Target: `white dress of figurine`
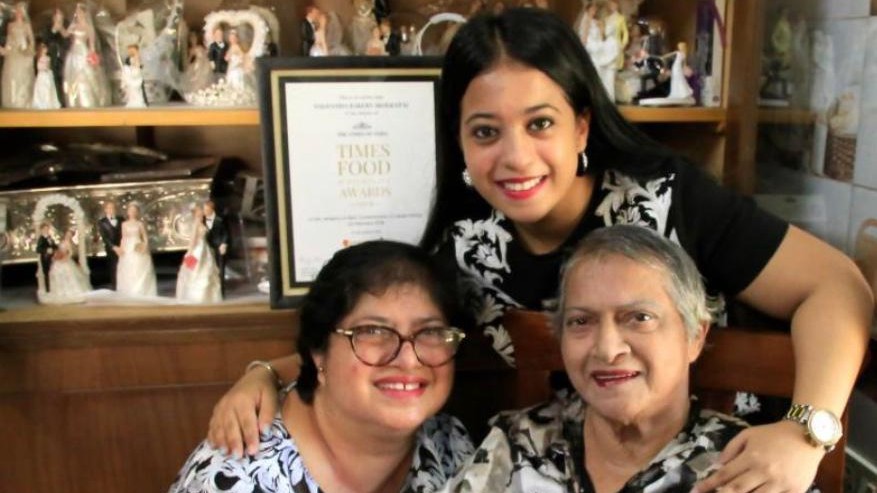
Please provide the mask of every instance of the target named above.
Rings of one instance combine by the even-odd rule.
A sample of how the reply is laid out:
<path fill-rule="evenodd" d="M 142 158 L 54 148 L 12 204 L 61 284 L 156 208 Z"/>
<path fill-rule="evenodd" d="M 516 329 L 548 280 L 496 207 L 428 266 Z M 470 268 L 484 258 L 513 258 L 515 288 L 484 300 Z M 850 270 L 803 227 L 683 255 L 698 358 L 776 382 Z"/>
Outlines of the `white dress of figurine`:
<path fill-rule="evenodd" d="M 85 4 L 77 3 L 72 20 L 68 28 L 59 30 L 64 37 L 72 38 L 64 64 L 64 92 L 66 96 L 68 107 L 81 107 L 85 108 L 105 106 L 109 105 L 111 100 L 108 80 L 102 68 L 99 55 L 97 51 L 97 40 L 95 30 L 89 13 Z"/>
<path fill-rule="evenodd" d="M 328 16 L 323 11 L 318 11 L 315 19 L 313 23 L 314 27 L 314 42 L 309 51 L 309 56 L 314 57 L 329 56 L 329 50 L 327 40 Z"/>
<path fill-rule="evenodd" d="M 73 241 L 74 231 L 71 229 L 66 232 L 55 252 L 49 273 L 51 291 L 40 300 L 45 303 L 80 303 L 85 301 L 85 296 L 92 288 L 87 275 L 75 258 L 74 254 L 75 250 Z"/>
<path fill-rule="evenodd" d="M 232 88 L 238 90 L 243 90 L 247 88 L 247 76 L 252 67 L 252 62 L 248 59 L 248 55 L 241 47 L 238 35 L 236 30 L 233 29 L 229 31 L 228 38 L 229 48 L 226 53 L 225 58 L 228 63 L 226 78 L 228 85 Z"/>
<path fill-rule="evenodd" d="M 2 87 L 0 91 L 2 95 L 2 106 L 8 108 L 26 108 L 30 106 L 33 91 L 34 77 L 33 65 L 34 55 L 34 38 L 25 3 L 21 1 L 15 5 L 13 20 L 8 24 L 6 44 L 0 50 L 4 58 L 2 73 Z"/>
<path fill-rule="evenodd" d="M 31 107 L 35 109 L 56 109 L 60 108 L 60 103 L 57 94 L 54 75 L 51 69 L 51 60 L 48 54 L 48 46 L 44 43 L 38 44 L 38 52 L 36 60 L 37 73 L 31 103 Z"/>
<path fill-rule="evenodd" d="M 374 0 L 353 0 L 354 11 L 354 15 L 350 25 L 350 38 L 352 41 L 353 52 L 357 55 L 362 55 L 366 53 L 367 44 L 372 37 L 373 29 L 378 25 L 373 14 L 374 4 Z"/>
<path fill-rule="evenodd" d="M 207 51 L 197 32 L 192 31 L 189 35 L 188 56 L 188 63 L 183 74 L 181 81 L 181 87 L 183 94 L 192 93 L 207 87 L 211 85 L 213 76 L 212 70 L 210 62 L 207 58 Z"/>
<path fill-rule="evenodd" d="M 687 81 L 687 72 L 691 71 L 687 64 L 687 44 L 684 42 L 679 42 L 676 51 L 665 56 L 668 58 L 673 55 L 673 63 L 671 67 L 670 91 L 667 97 L 659 98 L 649 98 L 640 100 L 639 104 L 645 106 L 690 106 L 696 104 L 693 95 L 693 90 Z"/>
<path fill-rule="evenodd" d="M 181 302 L 188 303 L 216 303 L 222 301 L 221 287 L 218 268 L 212 252 L 206 241 L 208 230 L 204 222 L 204 212 L 200 206 L 196 206 L 192 213 L 192 237 L 178 274 L 176 289 L 176 299 Z"/>
<path fill-rule="evenodd" d="M 621 54 L 622 48 L 619 44 L 616 36 L 612 36 L 606 35 L 605 22 L 601 19 L 592 24 L 588 31 L 588 40 L 586 48 L 594 64 L 601 81 L 606 91 L 610 101 L 615 101 L 615 82 L 617 71 L 617 59 Z"/>
<path fill-rule="evenodd" d="M 140 208 L 138 204 L 132 202 L 126 208 L 127 218 L 122 224 L 122 235 L 119 258 L 117 266 L 117 292 L 129 296 L 140 297 L 157 295 L 157 281 L 148 243 L 148 239 L 144 225 L 140 218 Z"/>
<path fill-rule="evenodd" d="M 131 45 L 127 47 L 127 57 L 121 68 L 121 75 L 122 85 L 124 92 L 126 107 L 133 108 L 142 108 L 147 106 L 145 94 L 139 46 L 135 45 Z"/>
<path fill-rule="evenodd" d="M 629 31 L 627 27 L 627 20 L 624 15 L 620 12 L 618 0 L 610 0 L 607 4 L 609 12 L 605 19 L 605 36 L 614 38 L 619 47 L 618 54 L 616 60 L 616 69 L 621 71 L 624 67 L 625 58 L 624 53 L 629 41 Z"/>

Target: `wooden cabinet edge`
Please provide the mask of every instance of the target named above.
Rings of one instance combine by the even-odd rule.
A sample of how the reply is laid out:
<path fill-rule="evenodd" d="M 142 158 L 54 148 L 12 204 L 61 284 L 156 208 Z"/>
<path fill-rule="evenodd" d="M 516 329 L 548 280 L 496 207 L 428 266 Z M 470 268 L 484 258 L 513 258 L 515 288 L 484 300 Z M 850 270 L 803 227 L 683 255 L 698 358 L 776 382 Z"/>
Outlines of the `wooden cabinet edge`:
<path fill-rule="evenodd" d="M 49 111 L 27 110 L 8 110 L 0 111 L 0 128 L 108 127 L 217 126 L 256 126 L 260 124 L 258 110 L 251 108 L 223 109 L 206 108 L 173 107 L 169 108 L 151 108 L 135 110 L 122 108 L 112 108 L 88 110 L 63 110 Z M 621 105 L 618 110 L 630 121 L 636 123 L 697 123 L 724 122 L 727 111 L 723 108 L 690 107 L 680 108 L 653 108 Z"/>

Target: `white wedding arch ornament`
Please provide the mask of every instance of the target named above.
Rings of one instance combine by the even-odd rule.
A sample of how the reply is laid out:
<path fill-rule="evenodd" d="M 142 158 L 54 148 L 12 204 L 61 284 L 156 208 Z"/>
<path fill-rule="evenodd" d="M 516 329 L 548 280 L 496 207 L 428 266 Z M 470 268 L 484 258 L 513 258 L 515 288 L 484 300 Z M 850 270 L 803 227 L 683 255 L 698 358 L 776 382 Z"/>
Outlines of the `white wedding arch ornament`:
<path fill-rule="evenodd" d="M 429 21 L 419 30 L 416 36 L 414 51 L 414 55 L 420 56 L 423 55 L 422 46 L 422 39 L 424 34 L 428 28 L 436 24 L 447 22 L 463 24 L 468 20 L 461 14 L 450 12 L 445 12 L 436 14 L 430 17 Z"/>
<path fill-rule="evenodd" d="M 71 210 L 77 226 L 78 246 L 78 263 L 85 274 L 90 274 L 87 262 L 87 250 L 85 238 L 88 227 L 85 213 L 80 204 L 74 197 L 58 193 L 47 195 L 38 200 L 32 215 L 32 223 L 37 235 L 40 235 L 40 227 L 46 219 L 46 215 L 50 207 L 56 205 L 67 207 Z M 41 303 L 75 302 L 80 300 L 55 300 L 51 298 L 45 288 L 45 284 L 41 261 L 37 261 L 38 298 Z"/>

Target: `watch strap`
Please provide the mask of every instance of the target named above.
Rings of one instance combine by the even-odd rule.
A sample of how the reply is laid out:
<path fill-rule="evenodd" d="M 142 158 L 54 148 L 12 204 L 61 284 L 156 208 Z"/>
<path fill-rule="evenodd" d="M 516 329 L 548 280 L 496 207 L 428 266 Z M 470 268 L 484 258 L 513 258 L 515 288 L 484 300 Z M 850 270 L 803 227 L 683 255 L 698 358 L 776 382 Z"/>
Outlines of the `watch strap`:
<path fill-rule="evenodd" d="M 812 405 L 802 404 L 792 404 L 790 408 L 784 417 L 784 419 L 796 422 L 805 425 L 813 410 Z"/>

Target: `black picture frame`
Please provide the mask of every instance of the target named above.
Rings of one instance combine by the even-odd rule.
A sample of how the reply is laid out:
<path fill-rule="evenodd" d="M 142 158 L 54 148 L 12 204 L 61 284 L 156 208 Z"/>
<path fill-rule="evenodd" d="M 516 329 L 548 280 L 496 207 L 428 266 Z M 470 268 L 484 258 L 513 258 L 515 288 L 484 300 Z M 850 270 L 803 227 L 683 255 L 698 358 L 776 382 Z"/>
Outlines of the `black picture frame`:
<path fill-rule="evenodd" d="M 287 128 L 294 116 L 287 113 L 286 84 L 306 83 L 364 82 L 378 84 L 397 81 L 429 81 L 432 85 L 432 106 L 435 110 L 432 115 L 424 114 L 422 118 L 430 118 L 435 132 L 434 164 L 441 160 L 441 140 L 439 118 L 439 82 L 441 70 L 441 59 L 437 57 L 388 57 L 373 56 L 369 57 L 326 57 L 260 58 L 257 67 L 262 148 L 267 218 L 267 233 L 269 256 L 270 304 L 272 308 L 296 308 L 304 297 L 311 282 L 297 277 L 293 247 L 296 228 L 292 215 L 292 200 L 289 183 L 292 168 L 296 163 L 289 163 L 290 145 Z M 342 245 L 334 250 L 325 252 L 327 261 Z M 432 201 L 432 193 L 423 199 Z"/>

